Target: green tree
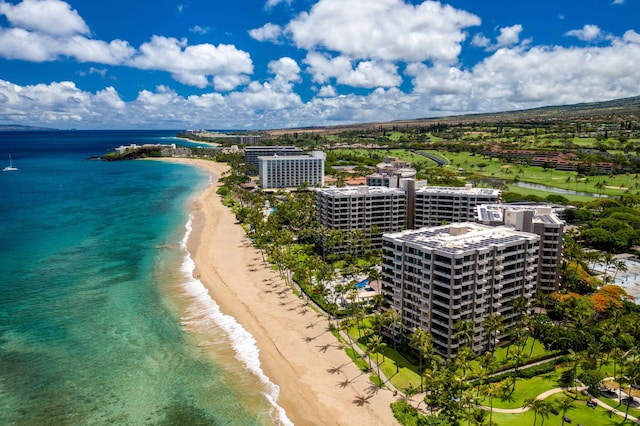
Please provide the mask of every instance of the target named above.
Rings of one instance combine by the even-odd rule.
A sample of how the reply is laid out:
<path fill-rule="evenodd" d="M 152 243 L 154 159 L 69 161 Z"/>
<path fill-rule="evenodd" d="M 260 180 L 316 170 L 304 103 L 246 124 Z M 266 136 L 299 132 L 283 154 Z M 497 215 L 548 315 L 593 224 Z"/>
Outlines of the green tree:
<path fill-rule="evenodd" d="M 504 328 L 502 322 L 502 317 L 497 314 L 490 314 L 482 323 L 483 328 L 484 328 L 487 334 L 487 342 L 486 347 L 488 352 L 489 351 L 493 354 L 495 350 L 495 345 L 497 338 L 497 333 L 505 329 Z"/>
<path fill-rule="evenodd" d="M 396 358 L 395 362 L 396 366 L 396 374 L 399 370 L 398 361 L 397 342 L 398 338 L 397 337 L 402 331 L 403 326 L 402 319 L 402 313 L 393 307 L 389 308 L 385 313 L 389 331 L 393 342 L 394 347 L 394 351 Z"/>
<path fill-rule="evenodd" d="M 537 416 L 540 415 L 542 419 L 541 425 L 545 424 L 544 423 L 544 417 L 548 418 L 550 413 L 550 406 L 549 402 L 543 400 L 535 399 L 526 399 L 524 406 L 534 411 L 534 421 L 533 425 L 535 426 L 537 421 Z"/>
<path fill-rule="evenodd" d="M 379 335 L 374 335 L 369 338 L 367 344 L 367 353 L 371 358 L 371 354 L 375 354 L 375 360 L 377 371 L 377 375 L 382 383 L 382 377 L 380 374 L 380 368 L 379 355 L 383 350 L 386 345 L 382 340 L 382 337 Z M 383 359 L 384 361 L 384 354 Z"/>
<path fill-rule="evenodd" d="M 431 335 L 429 334 L 420 327 L 416 327 L 410 335 L 409 345 L 417 351 L 419 355 L 419 373 L 421 382 L 420 385 L 420 391 L 424 390 L 423 389 L 423 384 L 424 376 L 423 363 L 425 359 L 428 355 L 433 353 L 433 347 L 431 339 Z"/>
<path fill-rule="evenodd" d="M 575 408 L 574 400 L 568 397 L 565 397 L 558 401 L 558 407 L 562 412 L 562 421 L 561 425 L 564 426 L 567 411 Z"/>

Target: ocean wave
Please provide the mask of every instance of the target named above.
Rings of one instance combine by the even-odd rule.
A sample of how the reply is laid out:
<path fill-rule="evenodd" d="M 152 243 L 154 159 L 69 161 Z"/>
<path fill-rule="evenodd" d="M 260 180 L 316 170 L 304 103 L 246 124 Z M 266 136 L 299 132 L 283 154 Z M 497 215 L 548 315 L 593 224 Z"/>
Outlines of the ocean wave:
<path fill-rule="evenodd" d="M 187 243 L 192 231 L 193 215 L 190 215 L 188 222 L 185 226 L 186 230 L 185 236 L 181 242 L 181 247 L 185 254 L 184 260 L 181 266 L 181 271 L 185 277 L 184 287 L 187 293 L 204 306 L 204 317 L 198 322 L 211 320 L 228 335 L 238 360 L 262 382 L 265 387 L 263 393 L 273 407 L 272 418 L 276 423 L 288 426 L 293 424 L 282 407 L 277 404 L 279 393 L 279 386 L 272 382 L 264 373 L 261 367 L 259 357 L 259 350 L 254 337 L 231 316 L 221 312 L 218 305 L 209 294 L 207 289 L 199 279 L 193 277 L 195 263 L 187 248 Z"/>

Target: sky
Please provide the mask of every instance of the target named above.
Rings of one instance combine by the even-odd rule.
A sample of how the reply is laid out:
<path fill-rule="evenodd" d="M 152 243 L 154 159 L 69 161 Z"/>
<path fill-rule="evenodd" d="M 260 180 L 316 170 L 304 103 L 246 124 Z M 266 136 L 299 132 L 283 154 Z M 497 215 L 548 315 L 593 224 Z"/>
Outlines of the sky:
<path fill-rule="evenodd" d="M 224 129 L 253 130 L 333 125 L 524 109 L 542 106 L 593 102 L 640 95 L 640 0 L 451 0 L 447 2 L 411 0 L 42 0 L 0 1 L 0 125 L 14 124 L 64 129 Z"/>

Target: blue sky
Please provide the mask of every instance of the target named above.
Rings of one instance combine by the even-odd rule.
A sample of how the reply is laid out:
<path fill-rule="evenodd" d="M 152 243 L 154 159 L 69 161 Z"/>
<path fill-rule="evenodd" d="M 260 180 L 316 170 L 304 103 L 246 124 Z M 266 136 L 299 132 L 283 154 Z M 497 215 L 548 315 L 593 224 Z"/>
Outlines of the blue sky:
<path fill-rule="evenodd" d="M 604 100 L 640 95 L 640 0 L 548 0 L 526 1 L 500 0 L 452 0 L 448 2 L 393 0 L 102 0 L 0 0 L 0 123 L 81 129 L 193 129 L 266 129 L 408 119 L 457 114 L 500 111 Z"/>

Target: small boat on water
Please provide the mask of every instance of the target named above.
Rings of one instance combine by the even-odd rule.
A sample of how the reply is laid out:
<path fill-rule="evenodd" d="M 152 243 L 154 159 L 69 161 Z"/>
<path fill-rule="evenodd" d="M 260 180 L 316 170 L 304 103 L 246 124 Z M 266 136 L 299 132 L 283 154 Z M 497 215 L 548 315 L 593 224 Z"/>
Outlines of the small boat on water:
<path fill-rule="evenodd" d="M 3 172 L 12 171 L 16 171 L 19 169 L 15 167 L 14 167 L 12 163 L 12 158 L 10 153 L 9 156 L 9 162 L 10 164 L 2 169 Z"/>

